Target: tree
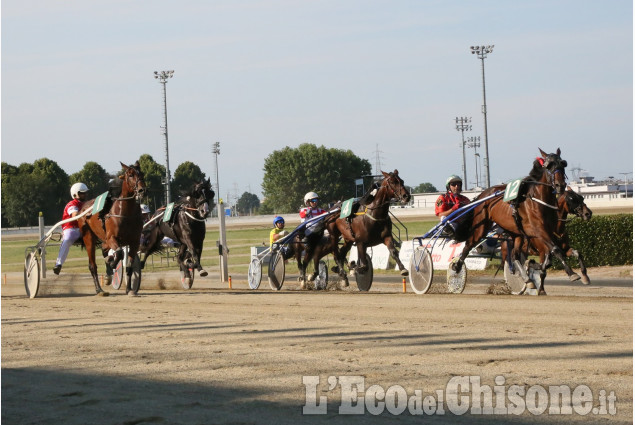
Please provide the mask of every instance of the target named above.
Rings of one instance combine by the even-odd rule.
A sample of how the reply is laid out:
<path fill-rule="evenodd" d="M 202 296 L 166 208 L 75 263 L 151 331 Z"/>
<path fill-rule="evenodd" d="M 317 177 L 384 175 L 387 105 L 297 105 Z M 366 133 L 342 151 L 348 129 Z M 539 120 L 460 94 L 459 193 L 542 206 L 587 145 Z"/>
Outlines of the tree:
<path fill-rule="evenodd" d="M 371 166 L 369 162 L 356 156 L 352 151 L 317 146 L 307 143 L 294 148 L 287 147 L 279 151 L 275 151 L 265 159 L 263 183 L 262 184 L 265 200 L 262 205 L 262 211 L 271 211 L 279 213 L 296 211 L 302 206 L 305 193 L 313 191 L 319 194 L 323 204 L 334 201 L 350 198 L 355 195 L 355 179 L 359 178 L 364 175 L 370 174 Z"/>
<path fill-rule="evenodd" d="M 237 211 L 242 214 L 250 214 L 257 211 L 260 205 L 260 201 L 258 197 L 254 194 L 249 193 L 245 191 L 238 200 L 236 206 Z"/>
<path fill-rule="evenodd" d="M 189 161 L 186 161 L 179 165 L 174 173 L 171 188 L 173 197 L 177 197 L 189 191 L 195 183 L 202 181 L 207 176 L 201 170 L 199 166 Z"/>
<path fill-rule="evenodd" d="M 18 175 L 18 168 L 5 162 L 1 162 L 1 188 L 0 192 L 2 209 L 1 210 L 1 222 L 2 227 L 9 227 L 10 223 L 5 214 L 5 208 L 7 204 L 5 199 L 6 195 L 6 191 L 8 187 L 11 183 L 12 178 Z"/>
<path fill-rule="evenodd" d="M 438 192 L 438 191 L 435 186 L 430 183 L 426 182 L 427 183 L 422 183 L 412 189 L 412 193 L 429 193 Z"/>
<path fill-rule="evenodd" d="M 79 182 L 86 184 L 89 189 L 92 198 L 96 197 L 108 190 L 108 183 L 113 177 L 102 167 L 98 163 L 91 161 L 85 163 L 83 168 L 79 172 L 72 174 L 69 178 L 69 182 L 72 184 Z"/>
<path fill-rule="evenodd" d="M 7 164 L 3 164 L 2 171 L 8 174 L 2 178 L 2 214 L 11 226 L 32 226 L 37 224 L 39 213 L 42 212 L 46 224 L 50 225 L 59 221 L 64 207 L 70 198 L 70 188 L 68 176 L 59 166 L 56 162 L 43 157 L 32 164 L 24 163 L 16 168 Z"/>
<path fill-rule="evenodd" d="M 146 185 L 146 195 L 144 199 L 145 203 L 149 205 L 152 210 L 155 210 L 159 207 L 165 205 L 165 187 L 163 183 L 165 176 L 165 167 L 155 162 L 151 155 L 145 154 L 140 157 L 139 161 L 141 169 L 144 174 L 144 178 Z"/>

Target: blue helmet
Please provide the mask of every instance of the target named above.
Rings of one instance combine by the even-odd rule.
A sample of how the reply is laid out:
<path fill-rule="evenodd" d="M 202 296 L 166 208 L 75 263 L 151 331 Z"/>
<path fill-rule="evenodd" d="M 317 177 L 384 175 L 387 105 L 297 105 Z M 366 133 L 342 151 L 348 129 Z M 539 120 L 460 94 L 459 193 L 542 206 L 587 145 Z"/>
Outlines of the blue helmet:
<path fill-rule="evenodd" d="M 277 224 L 277 223 L 281 223 L 284 224 L 285 222 L 284 218 L 280 216 L 276 216 L 273 221 L 274 226 L 278 225 Z"/>

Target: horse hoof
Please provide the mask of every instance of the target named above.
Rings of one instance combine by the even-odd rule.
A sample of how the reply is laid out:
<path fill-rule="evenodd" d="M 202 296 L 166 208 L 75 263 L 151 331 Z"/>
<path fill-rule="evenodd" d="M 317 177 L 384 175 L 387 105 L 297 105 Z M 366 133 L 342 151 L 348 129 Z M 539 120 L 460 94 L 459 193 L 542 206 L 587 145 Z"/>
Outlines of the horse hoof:
<path fill-rule="evenodd" d="M 581 277 L 576 273 L 574 273 L 568 277 L 571 282 L 576 281 L 581 279 Z"/>
<path fill-rule="evenodd" d="M 402 269 L 400 273 L 402 277 L 403 275 L 404 277 L 409 275 L 409 274 L 408 270 L 404 269 L 403 270 Z"/>
<path fill-rule="evenodd" d="M 306 290 L 307 288 L 306 283 L 307 282 L 303 280 L 301 281 L 300 282 L 300 289 L 302 290 Z"/>
<path fill-rule="evenodd" d="M 349 276 L 353 278 L 355 277 L 355 270 L 350 270 L 349 272 Z"/>
<path fill-rule="evenodd" d="M 587 285 L 591 284 L 591 282 L 589 278 L 587 277 L 589 276 L 583 276 L 581 282 L 582 284 Z"/>
<path fill-rule="evenodd" d="M 101 291 L 103 292 L 99 292 L 95 294 L 98 296 L 105 297 L 110 295 L 109 292 Z"/>
<path fill-rule="evenodd" d="M 136 292 L 131 291 L 126 294 L 131 297 L 136 297 L 138 296 L 137 292 Z"/>
<path fill-rule="evenodd" d="M 339 282 L 339 286 L 342 288 L 344 288 L 349 287 L 349 283 L 348 280 L 342 280 Z"/>
<path fill-rule="evenodd" d="M 208 274 L 208 272 L 204 270 L 201 270 L 199 274 L 201 278 L 202 277 L 206 277 Z"/>

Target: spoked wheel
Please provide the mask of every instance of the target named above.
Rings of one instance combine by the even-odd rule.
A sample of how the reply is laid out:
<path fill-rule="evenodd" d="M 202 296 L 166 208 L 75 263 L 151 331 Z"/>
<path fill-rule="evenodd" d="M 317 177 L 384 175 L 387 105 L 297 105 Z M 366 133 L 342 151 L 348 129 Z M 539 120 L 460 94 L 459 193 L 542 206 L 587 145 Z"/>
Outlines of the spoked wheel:
<path fill-rule="evenodd" d="M 457 273 L 453 270 L 452 266 L 458 261 L 460 257 L 454 257 L 447 269 L 447 282 L 448 292 L 458 294 L 462 293 L 465 288 L 467 276 L 467 268 L 464 262 L 463 266 L 462 264 L 461 270 Z"/>
<path fill-rule="evenodd" d="M 252 257 L 249 267 L 248 274 L 248 282 L 250 289 L 255 290 L 259 288 L 262 278 L 262 261 L 256 257 Z"/>
<path fill-rule="evenodd" d="M 191 288 L 193 284 L 195 276 L 195 271 L 193 268 L 186 265 L 182 265 L 180 271 L 182 288 L 187 290 Z"/>
<path fill-rule="evenodd" d="M 124 284 L 124 288 L 127 287 L 127 277 L 125 263 L 122 259 L 117 265 L 116 269 L 114 271 L 112 278 L 112 287 L 117 290 Z"/>
<path fill-rule="evenodd" d="M 431 255 L 428 249 L 422 246 L 418 246 L 413 252 L 410 262 L 409 273 L 409 279 L 411 287 L 416 294 L 423 294 L 427 293 L 431 286 L 433 278 L 433 265 Z"/>
<path fill-rule="evenodd" d="M 140 288 L 141 278 L 142 273 L 140 260 L 138 256 L 136 256 L 133 261 L 131 266 L 132 270 L 131 279 L 131 292 L 135 295 L 137 294 Z"/>
<path fill-rule="evenodd" d="M 324 261 L 320 260 L 318 266 L 318 273 L 315 279 L 314 283 L 317 290 L 326 290 L 328 282 L 328 267 Z"/>
<path fill-rule="evenodd" d="M 504 264 L 504 277 L 507 285 L 510 289 L 513 295 L 520 295 L 524 293 L 526 289 L 526 284 L 522 278 L 519 272 L 515 270 L 515 266 L 512 262 L 511 266 L 507 260 L 506 260 Z M 521 254 L 520 258 L 521 264 L 525 263 L 526 258 L 524 254 Z"/>
<path fill-rule="evenodd" d="M 271 289 L 276 290 L 280 290 L 283 284 L 285 276 L 285 264 L 281 250 L 276 252 L 271 254 L 270 260 L 269 262 L 268 279 Z"/>
<path fill-rule="evenodd" d="M 25 256 L 24 279 L 25 287 L 27 296 L 32 299 L 36 297 L 39 289 L 40 275 L 39 258 L 34 252 L 30 252 Z"/>
<path fill-rule="evenodd" d="M 358 272 L 360 271 L 355 270 L 355 277 L 356 281 L 359 291 L 365 291 L 363 292 L 369 291 L 372 285 L 373 277 L 373 269 L 372 260 L 368 254 L 366 254 L 366 261 L 369 268 L 363 273 Z"/>

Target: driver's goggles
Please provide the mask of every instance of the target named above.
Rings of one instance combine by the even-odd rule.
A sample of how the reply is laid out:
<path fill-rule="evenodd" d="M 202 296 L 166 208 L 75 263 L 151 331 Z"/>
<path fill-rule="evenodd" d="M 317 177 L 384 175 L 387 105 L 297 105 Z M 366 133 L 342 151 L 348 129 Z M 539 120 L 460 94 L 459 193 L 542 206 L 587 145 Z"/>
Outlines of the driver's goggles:
<path fill-rule="evenodd" d="M 316 203 L 320 200 L 317 198 L 312 198 L 314 199 L 310 199 L 309 202 L 314 202 Z"/>

